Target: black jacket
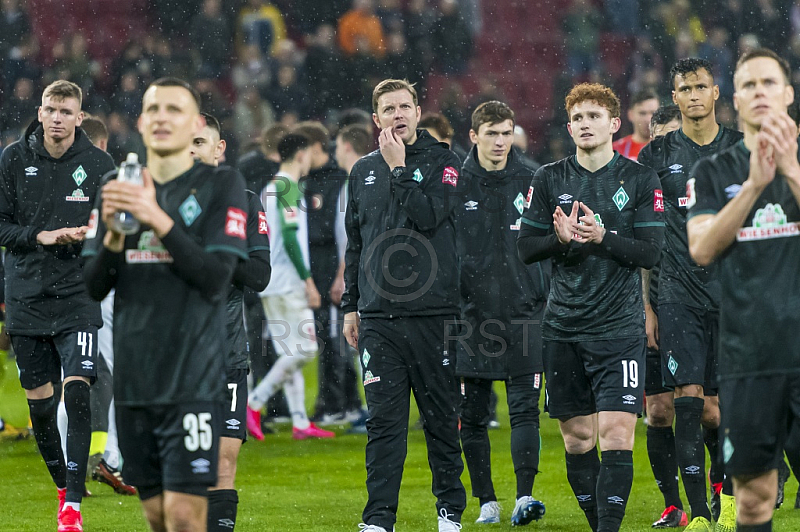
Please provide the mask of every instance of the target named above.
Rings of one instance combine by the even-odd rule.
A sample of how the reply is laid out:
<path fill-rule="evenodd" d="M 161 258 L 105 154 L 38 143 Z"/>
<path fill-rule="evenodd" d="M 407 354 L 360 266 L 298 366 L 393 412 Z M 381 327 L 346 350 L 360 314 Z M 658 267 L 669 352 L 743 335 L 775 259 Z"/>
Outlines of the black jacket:
<path fill-rule="evenodd" d="M 36 241 L 39 232 L 87 225 L 102 176 L 115 168 L 112 158 L 91 143 L 81 129 L 77 128 L 74 144 L 58 159 L 51 157 L 43 145 L 43 128 L 37 120 L 27 128 L 23 138 L 7 147 L 0 157 L 0 245 L 6 246 L 6 290 L 7 326 L 10 333 L 30 336 L 51 335 L 90 325 L 102 326 L 99 303 L 89 297 L 83 281 L 83 259 L 80 255 L 83 244 L 40 246 Z"/>
<path fill-rule="evenodd" d="M 337 254 L 336 231 L 336 223 L 340 210 L 345 208 L 344 204 L 340 205 L 340 196 L 347 177 L 346 171 L 338 167 L 332 156 L 324 166 L 310 171 L 308 176 L 301 178 L 299 185 L 306 199 L 310 264 L 311 273 L 317 288 L 320 292 L 323 303 L 322 307 L 326 312 L 330 301 L 329 291 L 335 279 L 339 266 L 339 258 Z"/>
<path fill-rule="evenodd" d="M 550 265 L 548 260 L 527 266 L 517 257 L 516 244 L 520 222 L 534 170 L 526 166 L 517 152 L 510 152 L 506 169 L 490 172 L 480 166 L 474 146 L 463 163 L 462 174 L 466 189 L 464 199 L 456 209 L 456 228 L 458 251 L 461 262 L 461 323 L 456 344 L 457 362 L 456 375 L 498 380 L 542 371 L 541 346 L 541 318 L 549 291 L 550 281 Z"/>
<path fill-rule="evenodd" d="M 348 204 L 346 216 L 347 244 L 343 309 L 346 313 L 358 310 L 362 317 L 378 317 L 458 315 L 458 297 L 459 267 L 455 243 L 454 208 L 464 202 L 459 199 L 463 187 L 456 155 L 444 144 L 438 142 L 424 130 L 417 130 L 418 140 L 406 148 L 406 169 L 402 176 L 396 178 L 378 150 L 365 156 L 353 166 L 348 186 Z"/>

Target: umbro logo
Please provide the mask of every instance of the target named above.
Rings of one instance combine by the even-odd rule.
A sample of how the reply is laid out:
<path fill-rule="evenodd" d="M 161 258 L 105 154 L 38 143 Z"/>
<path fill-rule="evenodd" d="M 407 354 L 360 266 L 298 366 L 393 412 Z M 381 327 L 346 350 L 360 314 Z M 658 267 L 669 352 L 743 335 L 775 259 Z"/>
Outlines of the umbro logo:
<path fill-rule="evenodd" d="M 365 178 L 365 184 L 368 185 L 372 185 L 376 179 L 377 178 L 373 175 L 370 175 Z"/>
<path fill-rule="evenodd" d="M 93 362 L 88 360 L 85 360 L 81 362 L 82 368 L 85 370 L 89 370 L 93 368 Z"/>
<path fill-rule="evenodd" d="M 741 190 L 742 186 L 738 184 L 734 184 L 725 188 L 725 191 L 728 199 L 731 199 L 735 197 Z"/>
<path fill-rule="evenodd" d="M 470 211 L 477 210 L 478 202 L 477 202 L 470 200 L 464 204 L 466 208 L 466 210 Z"/>
<path fill-rule="evenodd" d="M 579 502 L 587 502 L 592 500 L 592 495 L 590 494 L 586 494 L 582 495 L 577 495 L 576 497 Z"/>
<path fill-rule="evenodd" d="M 631 395 L 627 395 L 623 396 L 623 399 L 627 401 L 635 401 L 636 399 L 636 397 Z"/>
<path fill-rule="evenodd" d="M 686 474 L 693 475 L 697 475 L 701 470 L 700 466 L 694 465 L 690 466 L 687 466 L 685 469 Z"/>
<path fill-rule="evenodd" d="M 669 167 L 669 168 L 671 171 L 671 173 L 678 173 L 682 172 L 683 166 L 679 164 L 674 164 Z"/>
<path fill-rule="evenodd" d="M 203 458 L 199 458 L 189 463 L 192 467 L 192 472 L 195 474 L 205 474 L 209 473 L 210 469 L 210 461 Z"/>
<path fill-rule="evenodd" d="M 71 461 L 67 463 L 67 467 L 69 471 L 77 471 L 78 469 L 78 464 L 72 461 Z"/>
<path fill-rule="evenodd" d="M 450 359 L 448 358 L 444 358 L 442 364 L 444 366 L 449 366 L 450 364 Z"/>
<path fill-rule="evenodd" d="M 235 524 L 235 521 L 226 518 L 224 519 L 220 519 L 219 518 L 218 523 L 220 527 L 225 528 L 233 529 Z"/>
<path fill-rule="evenodd" d="M 227 429 L 233 430 L 237 429 L 241 423 L 239 420 L 235 419 L 230 419 L 225 421 L 228 426 Z"/>
<path fill-rule="evenodd" d="M 37 167 L 30 166 L 30 167 L 25 168 L 26 177 L 27 176 L 36 176 L 38 171 Z"/>
<path fill-rule="evenodd" d="M 623 505 L 625 500 L 618 496 L 611 496 L 607 498 L 607 500 L 610 504 Z"/>
<path fill-rule="evenodd" d="M 573 196 L 565 193 L 561 195 L 557 198 L 559 199 L 561 204 L 569 203 L 571 199 L 572 201 Z"/>

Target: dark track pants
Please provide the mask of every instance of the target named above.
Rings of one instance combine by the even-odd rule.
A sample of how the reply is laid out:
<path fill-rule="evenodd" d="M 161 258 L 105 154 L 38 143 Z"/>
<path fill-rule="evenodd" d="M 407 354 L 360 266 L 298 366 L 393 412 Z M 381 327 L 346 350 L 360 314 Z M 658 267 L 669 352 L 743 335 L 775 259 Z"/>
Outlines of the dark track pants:
<path fill-rule="evenodd" d="M 422 417 L 433 481 L 432 492 L 437 497 L 436 512 L 445 509 L 453 521 L 459 522 L 466 505 L 466 492 L 460 479 L 463 469 L 457 417 L 458 385 L 455 375 L 455 356 L 445 348 L 445 320 L 453 320 L 452 316 L 430 317 L 365 318 L 360 321 L 359 353 L 363 369 L 365 395 L 369 412 L 366 458 L 368 501 L 363 513 L 363 522 L 392 530 L 395 523 L 403 466 L 406 457 L 410 398 L 412 390 Z"/>
<path fill-rule="evenodd" d="M 495 494 L 491 477 L 490 442 L 488 428 L 491 417 L 490 402 L 493 380 L 486 379 L 464 378 L 462 387 L 463 399 L 461 410 L 461 438 L 472 486 L 472 495 L 482 500 L 497 500 Z M 529 491 L 530 485 L 524 489 L 519 485 L 528 483 L 521 476 L 534 477 L 538 471 L 540 442 L 539 435 L 539 406 L 541 375 L 531 374 L 513 378 L 505 381 L 511 428 L 511 452 L 517 481 L 517 491 Z"/>

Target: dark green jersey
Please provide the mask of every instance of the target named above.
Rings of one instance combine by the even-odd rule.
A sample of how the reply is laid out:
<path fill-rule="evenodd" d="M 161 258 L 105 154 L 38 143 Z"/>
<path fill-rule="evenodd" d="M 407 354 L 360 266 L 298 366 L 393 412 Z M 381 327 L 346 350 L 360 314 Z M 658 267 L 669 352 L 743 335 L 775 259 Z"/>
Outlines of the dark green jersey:
<path fill-rule="evenodd" d="M 551 290 L 543 320 L 543 337 L 552 340 L 582 341 L 644 336 L 644 327 L 641 279 L 638 267 L 624 265 L 609 254 L 603 245 L 581 244 L 573 241 L 568 252 L 553 257 L 553 273 Z M 560 206 L 568 216 L 574 201 L 582 202 L 594 211 L 596 220 L 609 232 L 632 241 L 635 228 L 658 228 L 663 231 L 663 202 L 657 176 L 654 171 L 615 153 L 613 159 L 604 167 L 595 172 L 590 172 L 578 164 L 575 155 L 542 167 L 534 175 L 531 203 L 520 221 L 540 230 L 552 230 L 554 210 Z"/>
<path fill-rule="evenodd" d="M 800 262 L 800 207 L 785 178 L 777 174 L 774 180 L 759 197 L 733 242 L 718 259 L 721 288 L 720 320 L 719 373 L 722 378 L 793 372 L 800 372 L 800 344 L 797 340 L 797 332 L 800 328 L 800 277 L 797 273 L 797 266 Z M 702 160 L 694 167 L 688 187 L 690 208 L 689 217 L 705 214 L 716 214 L 739 193 L 749 174 L 750 153 L 742 141 L 715 156 Z"/>
<path fill-rule="evenodd" d="M 692 307 L 717 310 L 720 293 L 715 266 L 704 268 L 697 265 L 689 254 L 686 227 L 687 204 L 686 185 L 691 169 L 699 159 L 712 155 L 730 147 L 742 138 L 742 133 L 720 126 L 718 134 L 710 144 L 703 146 L 696 144 L 680 129 L 653 140 L 639 153 L 639 162 L 655 170 L 660 178 L 664 196 L 666 232 L 664 252 L 662 256 L 659 290 L 659 303 L 678 303 Z"/>
<path fill-rule="evenodd" d="M 127 236 L 121 265 L 114 275 L 116 288 L 114 310 L 114 396 L 117 405 L 137 406 L 225 400 L 225 352 L 230 348 L 226 340 L 225 297 L 210 299 L 200 288 L 189 283 L 173 265 L 176 260 L 152 229 L 143 225 L 137 233 Z M 246 246 L 247 204 L 243 180 L 237 171 L 226 167 L 213 168 L 197 162 L 189 171 L 164 184 L 155 183 L 156 199 L 159 205 L 175 222 L 174 231 L 181 231 L 209 253 L 218 253 L 247 259 Z M 106 224 L 97 223 L 102 200 L 98 194 L 83 253 L 90 257 L 98 255 L 103 245 Z"/>

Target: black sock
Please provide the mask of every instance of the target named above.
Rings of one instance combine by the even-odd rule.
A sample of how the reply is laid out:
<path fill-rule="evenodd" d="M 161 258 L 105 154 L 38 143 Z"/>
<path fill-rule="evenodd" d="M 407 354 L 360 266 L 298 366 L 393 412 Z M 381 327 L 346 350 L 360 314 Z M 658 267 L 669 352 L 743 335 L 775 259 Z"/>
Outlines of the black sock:
<path fill-rule="evenodd" d="M 57 423 L 55 403 L 55 396 L 45 399 L 28 399 L 29 409 L 33 431 L 40 452 L 55 484 L 59 489 L 66 488 L 66 466 L 63 454 Z"/>
<path fill-rule="evenodd" d="M 618 532 L 624 517 L 626 505 L 630 494 L 633 478 L 633 466 L 632 451 L 627 450 L 602 451 L 601 465 L 597 483 L 598 532 Z"/>
<path fill-rule="evenodd" d="M 702 439 L 701 419 L 704 405 L 704 399 L 693 397 L 681 397 L 674 400 L 676 421 L 675 422 L 675 436 L 678 461 L 686 495 L 691 508 L 692 518 L 704 517 L 711 521 L 711 514 L 707 503 L 705 467 L 705 451 Z"/>
<path fill-rule="evenodd" d="M 717 484 L 722 482 L 724 477 L 722 464 L 720 461 L 718 428 L 713 428 L 703 427 L 702 429 L 704 442 L 709 454 L 710 468 L 709 477 L 712 484 Z"/>
<path fill-rule="evenodd" d="M 208 532 L 229 532 L 234 530 L 237 515 L 238 497 L 238 492 L 234 489 L 229 490 L 212 490 L 208 491 L 208 511 L 207 528 Z"/>
<path fill-rule="evenodd" d="M 683 509 L 682 503 L 679 492 L 678 469 L 674 433 L 672 427 L 659 427 L 647 426 L 647 449 L 651 467 L 657 484 L 664 498 L 665 508 L 672 506 Z"/>
<path fill-rule="evenodd" d="M 601 464 L 597 452 L 597 448 L 595 447 L 585 454 L 572 454 L 566 453 L 566 468 L 568 481 L 578 501 L 579 506 L 584 512 L 592 530 L 597 532 L 598 522 L 598 511 L 596 495 L 598 478 Z"/>
<path fill-rule="evenodd" d="M 511 454 L 515 469 L 516 483 L 516 498 L 531 496 L 535 478 L 538 472 L 540 448 L 539 423 L 532 423 L 512 427 L 511 434 Z"/>
<path fill-rule="evenodd" d="M 86 472 L 91 440 L 91 426 L 90 389 L 88 384 L 82 381 L 70 381 L 64 385 L 64 401 L 68 419 L 67 442 L 67 486 L 66 501 L 80 503 L 84 493 Z"/>
<path fill-rule="evenodd" d="M 729 496 L 733 496 L 734 494 L 733 492 L 732 477 L 728 476 L 729 475 L 724 475 L 722 486 L 722 494 Z"/>
<path fill-rule="evenodd" d="M 768 520 L 770 521 L 757 525 L 744 525 L 737 522 L 737 532 L 772 532 L 772 519 Z"/>

